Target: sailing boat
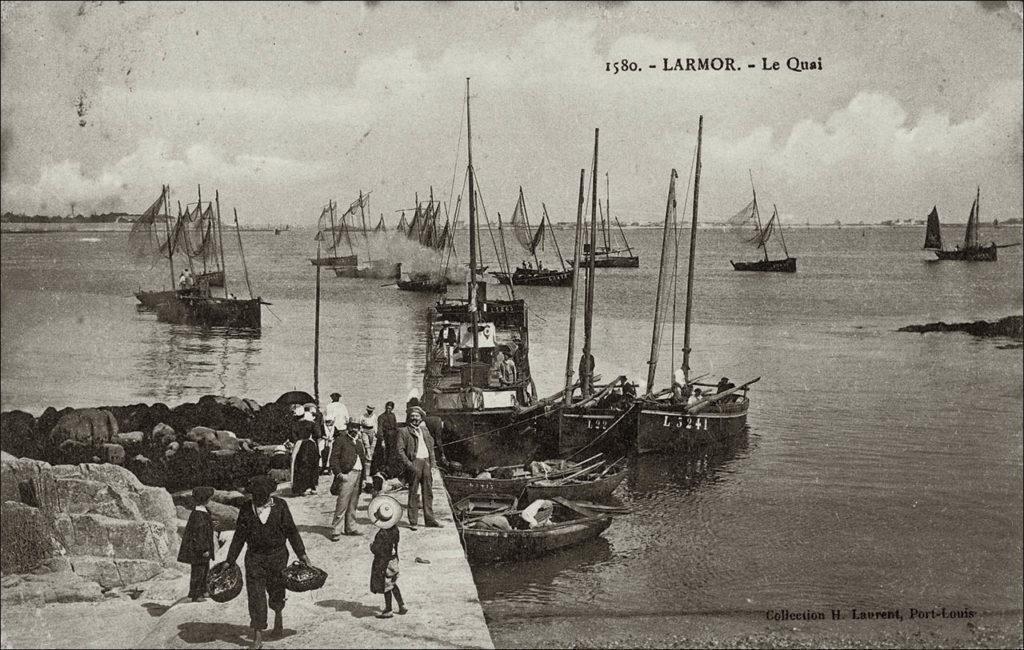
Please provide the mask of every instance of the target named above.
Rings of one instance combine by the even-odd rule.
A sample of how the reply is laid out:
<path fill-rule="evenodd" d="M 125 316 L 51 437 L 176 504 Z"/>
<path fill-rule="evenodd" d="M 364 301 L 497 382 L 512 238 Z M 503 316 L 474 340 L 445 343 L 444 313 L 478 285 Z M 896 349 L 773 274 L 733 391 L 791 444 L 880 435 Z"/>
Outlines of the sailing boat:
<path fill-rule="evenodd" d="M 579 279 L 575 276 L 572 283 L 569 334 L 565 388 L 560 397 L 561 407 L 557 412 L 557 454 L 561 457 L 570 457 L 588 449 L 592 451 L 625 451 L 625 443 L 630 440 L 626 427 L 626 417 L 633 407 L 635 392 L 633 385 L 623 375 L 603 386 L 595 386 L 595 360 L 592 350 L 593 312 L 596 274 L 594 269 L 599 266 L 597 256 L 587 256 L 586 291 L 584 305 L 584 345 L 578 368 L 579 380 L 575 385 L 572 381 L 576 312 L 576 301 Z M 580 268 L 581 236 L 583 220 L 585 171 L 581 169 L 574 257 L 574 268 Z M 597 200 L 591 203 L 590 243 L 586 250 L 596 250 Z M 599 129 L 595 129 L 594 153 L 592 173 L 592 196 L 596 196 L 598 159 Z M 574 394 L 578 386 L 580 395 Z"/>
<path fill-rule="evenodd" d="M 689 405 L 670 388 L 656 392 L 654 390 L 662 324 L 663 305 L 667 305 L 667 273 L 670 236 L 677 239 L 675 185 L 677 174 L 673 169 L 671 173 L 664 228 L 658 288 L 656 300 L 646 391 L 638 401 L 636 436 L 636 447 L 640 453 L 680 445 L 690 445 L 723 440 L 741 433 L 745 428 L 749 401 L 747 390 L 758 378 L 737 387 L 720 386 L 715 394 L 711 395 L 710 386 L 691 381 L 689 360 L 691 351 L 690 337 L 701 164 L 701 152 L 703 121 L 702 115 L 699 121 L 694 179 L 693 210 L 690 238 L 681 380 L 677 389 L 685 396 L 684 386 L 706 391 L 709 396 Z M 678 270 L 673 263 L 673 277 Z"/>
<path fill-rule="evenodd" d="M 610 184 L 606 173 L 606 201 L 603 211 L 595 193 L 592 198 L 601 214 L 600 226 L 603 244 L 599 246 L 594 242 L 594 237 L 590 237 L 592 243 L 585 243 L 583 250 L 583 263 L 586 267 L 591 265 L 590 261 L 593 257 L 593 266 L 597 268 L 639 268 L 639 257 L 634 255 L 619 221 L 615 217 L 615 222 L 625 250 L 612 248 L 610 232 L 610 223 L 612 219 L 610 208 Z M 594 251 L 593 256 L 590 251 Z"/>
<path fill-rule="evenodd" d="M 536 396 L 530 372 L 528 314 L 524 300 L 488 300 L 485 283 L 478 268 L 477 191 L 472 155 L 469 81 L 467 77 L 466 95 L 469 207 L 469 278 L 467 299 L 441 299 L 428 311 L 427 354 L 423 385 L 422 405 L 428 414 L 442 418 L 446 426 L 446 455 L 464 465 L 480 468 L 502 463 L 507 458 L 522 459 L 532 457 L 531 438 L 508 428 L 517 419 L 517 410 L 533 401 Z M 505 358 L 501 374 L 495 371 Z"/>
<path fill-rule="evenodd" d="M 157 310 L 157 320 L 175 324 L 224 327 L 257 330 L 261 327 L 261 304 L 267 304 L 258 297 L 253 297 L 246 266 L 236 211 L 235 222 L 245 279 L 250 295 L 250 299 L 239 299 L 229 295 L 226 289 L 222 298 L 212 296 L 207 285 L 201 285 L 191 289 L 161 292 L 139 292 L 135 295 L 141 303 Z M 203 239 L 201 244 L 191 243 L 190 230 L 218 233 L 215 238 L 220 251 L 220 259 L 224 260 L 221 222 L 219 208 L 219 193 L 215 194 L 216 214 L 209 208 L 201 213 L 212 220 L 209 224 L 180 215 L 171 230 L 167 213 L 169 190 L 166 186 L 162 189 L 161 197 L 136 223 L 129 234 L 129 246 L 135 256 L 159 255 L 167 257 L 173 284 L 174 279 L 173 254 L 183 252 L 188 256 L 190 267 L 195 256 L 202 254 L 205 247 L 213 245 L 213 238 Z M 159 236 L 159 222 L 164 224 L 164 237 Z M 164 205 L 164 213 L 160 214 L 160 203 Z"/>
<path fill-rule="evenodd" d="M 735 271 L 783 272 L 792 273 L 797 271 L 797 259 L 789 256 L 782 232 L 781 221 L 778 215 L 777 207 L 773 203 L 773 213 L 767 223 L 762 224 L 759 212 L 756 193 L 751 175 L 751 184 L 753 195 L 752 201 L 739 212 L 726 221 L 731 227 L 746 227 L 752 224 L 755 230 L 755 235 L 745 241 L 761 249 L 764 254 L 764 259 L 750 262 L 730 262 Z M 769 260 L 767 249 L 767 243 L 777 230 L 785 259 Z"/>
<path fill-rule="evenodd" d="M 360 191 L 359 197 L 353 206 L 358 205 L 362 224 L 361 230 L 367 253 L 367 261 L 362 264 L 358 264 L 358 255 L 354 256 L 353 263 L 331 265 L 337 277 L 371 278 L 375 279 L 394 278 L 399 274 L 399 264 L 382 259 L 373 260 L 365 215 L 365 207 L 368 202 L 369 192 L 365 195 Z M 354 217 L 354 209 L 351 207 L 340 220 L 340 228 L 345 229 L 344 236 L 348 242 L 350 250 L 353 250 L 350 233 L 351 229 L 348 225 L 347 220 L 348 215 Z"/>
<path fill-rule="evenodd" d="M 533 256 L 535 267 L 530 267 L 525 261 L 511 273 L 507 271 L 490 272 L 501 284 L 545 286 L 571 286 L 575 270 L 566 267 L 545 207 L 541 223 L 535 232 L 531 231 L 522 188 L 520 187 L 518 200 L 513 213 L 511 227 L 516 239 L 524 250 Z M 543 244 L 546 235 L 545 223 L 551 232 L 551 238 L 555 245 L 562 269 L 544 269 L 537 255 L 537 248 Z M 504 245 L 504 236 L 501 241 Z"/>
<path fill-rule="evenodd" d="M 968 219 L 963 245 L 950 250 L 943 250 L 939 219 L 936 206 L 928 216 L 924 249 L 932 249 L 939 260 L 976 261 L 997 261 L 997 249 L 1021 245 L 1020 243 L 1000 245 L 993 242 L 987 246 L 980 245 L 978 240 L 980 191 L 979 185 Z"/>
<path fill-rule="evenodd" d="M 401 262 L 397 267 L 396 284 L 399 290 L 429 293 L 446 293 L 448 285 L 453 283 L 447 271 L 448 264 L 454 244 L 455 230 L 447 216 L 443 228 L 439 231 L 437 225 L 441 204 L 433 199 L 433 190 L 431 186 L 429 200 L 426 207 L 422 207 L 417 196 L 413 219 L 408 224 L 404 232 L 407 238 L 427 248 L 437 251 L 440 255 L 439 268 L 434 272 L 403 272 Z M 403 211 L 402 222 L 406 217 Z"/>

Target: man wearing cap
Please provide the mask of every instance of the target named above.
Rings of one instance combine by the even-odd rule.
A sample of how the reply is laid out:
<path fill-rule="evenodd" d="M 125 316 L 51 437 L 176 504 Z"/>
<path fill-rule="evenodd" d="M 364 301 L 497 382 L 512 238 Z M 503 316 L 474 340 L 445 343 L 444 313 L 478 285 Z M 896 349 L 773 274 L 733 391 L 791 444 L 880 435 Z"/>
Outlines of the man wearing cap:
<path fill-rule="evenodd" d="M 333 440 L 338 430 L 343 430 L 347 427 L 349 416 L 347 409 L 340 401 L 340 393 L 334 392 L 330 394 L 331 401 L 323 410 L 325 435 L 321 438 L 322 442 L 321 451 L 322 471 L 329 474 L 329 461 Z"/>
<path fill-rule="evenodd" d="M 266 474 L 250 479 L 248 490 L 252 497 L 251 502 L 240 507 L 235 532 L 225 561 L 235 564 L 243 546 L 248 545 L 245 562 L 245 577 L 250 623 L 253 633 L 253 648 L 262 647 L 262 632 L 267 626 L 268 605 L 276 613 L 272 636 L 280 636 L 283 632 L 283 609 L 285 605 L 285 585 L 282 572 L 287 566 L 289 557 L 286 541 L 290 544 L 298 559 L 304 563 L 309 564 L 304 545 L 287 503 L 282 499 L 271 496 L 278 484 Z"/>
<path fill-rule="evenodd" d="M 362 487 L 362 475 L 364 467 L 369 467 L 362 441 L 359 435 L 359 424 L 352 421 L 347 429 L 337 428 L 333 443 L 330 461 L 330 467 L 335 479 L 341 483 L 337 497 L 332 525 L 332 541 L 338 541 L 342 535 L 360 535 L 355 526 L 355 515 Z"/>
<path fill-rule="evenodd" d="M 424 518 L 427 527 L 443 527 L 433 515 L 432 470 L 434 463 L 434 439 L 423 422 L 425 412 L 418 406 L 411 406 L 407 412 L 406 426 L 399 429 L 398 453 L 409 475 L 409 497 L 408 506 L 410 529 L 415 531 L 418 522 L 420 494 L 422 490 Z"/>

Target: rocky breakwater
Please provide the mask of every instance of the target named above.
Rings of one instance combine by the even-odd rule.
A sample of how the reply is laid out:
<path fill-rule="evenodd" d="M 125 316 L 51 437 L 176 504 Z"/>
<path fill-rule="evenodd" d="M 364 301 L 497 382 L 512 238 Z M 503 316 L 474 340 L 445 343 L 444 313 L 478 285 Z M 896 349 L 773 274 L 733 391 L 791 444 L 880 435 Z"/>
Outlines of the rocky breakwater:
<path fill-rule="evenodd" d="M 948 324 L 943 321 L 921 325 L 911 325 L 899 328 L 899 332 L 915 332 L 919 333 L 934 332 L 962 332 L 981 337 L 997 337 L 1010 338 L 1020 341 L 1024 340 L 1024 316 L 1009 316 L 993 322 L 981 320 L 970 322 Z"/>
<path fill-rule="evenodd" d="M 113 464 L 52 465 L 42 461 L 14 457 L 4 452 L 0 466 L 0 572 L 3 576 L 2 598 L 5 604 L 24 602 L 64 602 L 102 599 L 107 592 L 157 578 L 169 580 L 182 576 L 176 562 L 179 540 L 175 507 L 169 493 L 162 489 L 143 485 L 130 471 Z"/>
<path fill-rule="evenodd" d="M 282 444 L 291 439 L 297 425 L 291 410 L 291 404 L 313 401 L 307 393 L 285 393 L 275 402 L 264 405 L 236 397 L 205 396 L 195 403 L 185 403 L 172 408 L 160 403 L 78 409 L 49 407 L 38 417 L 22 411 L 0 413 L 0 449 L 15 456 L 45 461 L 52 464 L 106 463 L 126 467 L 145 485 L 163 487 L 173 491 L 206 485 L 230 491 L 244 485 L 251 476 L 276 471 L 283 475 L 291 463 L 288 451 Z"/>

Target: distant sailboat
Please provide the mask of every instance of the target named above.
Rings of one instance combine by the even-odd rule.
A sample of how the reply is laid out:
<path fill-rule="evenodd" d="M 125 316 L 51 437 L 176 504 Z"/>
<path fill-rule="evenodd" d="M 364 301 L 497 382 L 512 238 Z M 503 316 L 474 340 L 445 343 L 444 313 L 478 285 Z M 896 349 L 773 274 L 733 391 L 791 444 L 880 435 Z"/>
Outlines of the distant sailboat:
<path fill-rule="evenodd" d="M 936 206 L 928 216 L 925 243 L 923 248 L 933 250 L 939 260 L 968 261 L 997 261 L 997 249 L 1020 245 L 1020 243 L 1002 245 L 998 245 L 994 242 L 987 246 L 979 245 L 978 236 L 980 193 L 979 187 L 969 215 L 963 245 L 950 250 L 943 250 L 940 226 Z"/>
<path fill-rule="evenodd" d="M 773 206 L 773 213 L 767 223 L 763 224 L 760 219 L 756 193 L 751 179 L 753 197 L 752 201 L 739 212 L 727 221 L 730 226 L 741 228 L 753 225 L 755 232 L 754 237 L 745 240 L 763 251 L 765 259 L 748 262 L 730 262 L 736 271 L 778 272 L 792 273 L 797 271 L 797 259 L 789 256 L 782 232 L 781 221 L 778 215 L 777 207 Z M 768 255 L 767 243 L 777 230 L 785 259 L 770 260 Z"/>
<path fill-rule="evenodd" d="M 547 286 L 571 286 L 574 272 L 572 268 L 567 268 L 564 260 L 561 255 L 546 209 L 536 232 L 531 231 L 522 189 L 520 186 L 519 196 L 511 222 L 511 228 L 515 238 L 526 252 L 532 255 L 536 266 L 532 268 L 525 262 L 512 272 L 506 271 L 490 272 L 501 284 Z M 544 269 L 537 255 L 537 248 L 541 246 L 546 235 L 545 224 L 551 232 L 551 238 L 555 245 L 562 269 Z M 504 236 L 501 240 L 504 246 Z"/>

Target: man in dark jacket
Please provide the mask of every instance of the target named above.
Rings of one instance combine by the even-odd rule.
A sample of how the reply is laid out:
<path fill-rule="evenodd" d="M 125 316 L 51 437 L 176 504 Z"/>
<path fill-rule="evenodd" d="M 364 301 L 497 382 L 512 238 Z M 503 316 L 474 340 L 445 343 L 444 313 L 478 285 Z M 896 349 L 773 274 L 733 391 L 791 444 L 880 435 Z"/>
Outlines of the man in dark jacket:
<path fill-rule="evenodd" d="M 409 497 L 408 506 L 410 529 L 415 531 L 418 522 L 420 493 L 422 491 L 424 517 L 425 525 L 429 527 L 443 527 L 433 515 L 432 470 L 435 463 L 434 448 L 434 440 L 428 428 L 423 423 L 425 413 L 419 406 L 411 406 L 407 413 L 406 426 L 399 428 L 398 452 L 409 476 Z"/>
<path fill-rule="evenodd" d="M 283 609 L 285 605 L 285 585 L 282 573 L 288 563 L 287 541 L 301 562 L 310 564 L 303 543 L 288 506 L 284 500 L 270 496 L 276 488 L 276 482 L 267 475 L 253 477 L 248 486 L 253 501 L 240 507 L 235 531 L 226 560 L 232 564 L 236 563 L 243 546 L 248 545 L 245 562 L 245 580 L 251 627 L 253 631 L 253 647 L 262 647 L 262 632 L 267 626 L 268 600 L 276 615 L 272 636 L 280 636 L 283 632 Z"/>
<path fill-rule="evenodd" d="M 189 518 L 182 536 L 177 561 L 191 565 L 190 585 L 188 596 L 194 603 L 203 600 L 210 563 L 215 553 L 214 530 L 212 518 L 206 506 L 214 491 L 213 487 L 201 486 L 193 489 L 194 508 Z"/>
<path fill-rule="evenodd" d="M 340 489 L 338 493 L 332 523 L 332 541 L 338 541 L 342 535 L 359 535 L 360 531 L 355 527 L 355 515 L 362 487 L 362 477 L 363 469 L 368 467 L 367 456 L 359 432 L 359 422 L 352 422 L 348 429 L 337 429 L 333 443 L 329 464 L 336 481 L 340 482 Z"/>

